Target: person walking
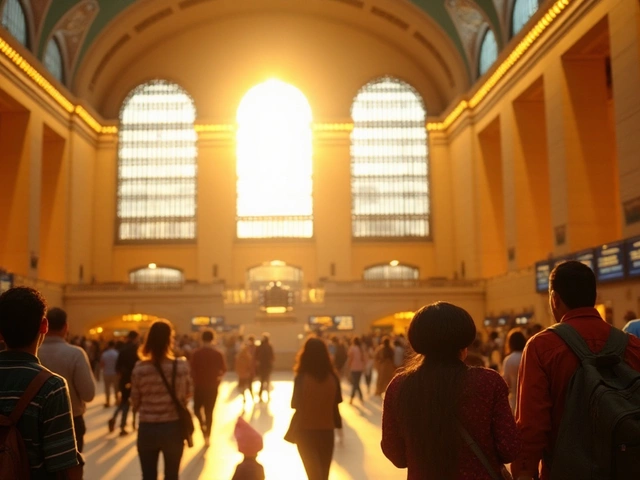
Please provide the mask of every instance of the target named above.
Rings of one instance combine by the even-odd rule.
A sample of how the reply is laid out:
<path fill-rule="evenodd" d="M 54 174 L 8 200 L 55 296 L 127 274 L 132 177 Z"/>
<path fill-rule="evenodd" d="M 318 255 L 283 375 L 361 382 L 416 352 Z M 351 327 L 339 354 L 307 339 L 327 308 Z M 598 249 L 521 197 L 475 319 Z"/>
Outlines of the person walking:
<path fill-rule="evenodd" d="M 507 335 L 506 341 L 507 347 L 507 353 L 502 365 L 502 375 L 509 388 L 509 400 L 512 411 L 515 411 L 517 392 L 517 381 L 518 373 L 523 351 L 527 341 L 523 331 L 518 328 L 513 328 Z"/>
<path fill-rule="evenodd" d="M 364 402 L 363 395 L 360 386 L 361 377 L 365 367 L 365 357 L 360 338 L 356 336 L 353 339 L 347 355 L 347 367 L 350 373 L 350 378 L 352 385 L 352 391 L 350 401 L 351 405 L 357 393 L 358 394 L 362 403 Z"/>
<path fill-rule="evenodd" d="M 258 377 L 260 382 L 259 397 L 261 403 L 263 400 L 262 394 L 265 390 L 267 394 L 267 401 L 270 401 L 270 392 L 271 388 L 270 381 L 275 357 L 273 348 L 270 342 L 270 337 L 268 333 L 264 333 L 260 344 L 256 350 L 256 366 Z"/>
<path fill-rule="evenodd" d="M 39 292 L 29 287 L 13 287 L 0 295 L 0 335 L 6 347 L 0 354 L 0 415 L 13 419 L 23 441 L 29 464 L 29 471 L 15 480 L 30 479 L 56 479 L 79 480 L 83 478 L 83 463 L 76 446 L 75 434 L 73 428 L 72 407 L 67 384 L 62 376 L 51 372 L 42 366 L 38 358 L 39 349 L 48 329 L 45 300 Z M 31 388 L 33 395 L 28 395 Z"/>
<path fill-rule="evenodd" d="M 210 438 L 213 419 L 213 411 L 215 407 L 220 382 L 226 371 L 226 365 L 223 355 L 214 347 L 215 334 L 212 330 L 208 329 L 201 333 L 202 346 L 193 352 L 190 360 L 191 372 L 193 380 L 194 390 L 193 409 L 201 428 L 206 446 L 210 446 Z"/>
<path fill-rule="evenodd" d="M 295 414 L 299 420 L 296 427 L 296 439 L 297 447 L 309 480 L 328 480 L 333 455 L 334 443 L 334 429 L 341 426 L 338 404 L 342 402 L 339 378 L 332 365 L 325 341 L 315 337 L 310 337 L 306 341 L 298 355 L 296 364 L 294 368 L 295 376 L 291 407 L 296 410 Z"/>
<path fill-rule="evenodd" d="M 83 451 L 86 428 L 83 415 L 86 411 L 86 403 L 92 401 L 95 395 L 95 384 L 91 366 L 87 354 L 82 348 L 68 344 L 66 338 L 68 331 L 67 313 L 59 308 L 53 308 L 48 311 L 47 316 L 49 323 L 49 330 L 45 339 L 39 350 L 39 358 L 43 365 L 52 371 L 64 377 L 68 384 L 72 407 L 74 429 L 78 451 Z"/>
<path fill-rule="evenodd" d="M 113 390 L 114 399 L 114 403 L 117 403 L 117 395 L 118 375 L 116 369 L 116 365 L 119 354 L 115 347 L 115 341 L 109 341 L 106 348 L 101 355 L 100 362 L 100 366 L 102 371 L 105 393 L 105 402 L 104 407 L 106 408 L 110 407 L 110 402 L 111 390 Z"/>
<path fill-rule="evenodd" d="M 596 278 L 594 272 L 587 266 L 577 261 L 565 261 L 555 266 L 549 277 L 549 303 L 554 318 L 558 325 L 548 328 L 530 339 L 523 352 L 519 370 L 516 420 L 523 439 L 523 449 L 511 466 L 515 477 L 521 479 L 531 479 L 538 475 L 539 465 L 542 459 L 541 479 L 560 478 L 557 473 L 552 477 L 554 469 L 563 463 L 573 472 L 574 478 L 596 478 L 585 476 L 579 468 L 585 466 L 581 461 L 595 462 L 596 452 L 589 446 L 593 438 L 589 436 L 593 418 L 611 417 L 599 414 L 597 397 L 621 398 L 610 395 L 595 394 L 591 397 L 584 396 L 585 403 L 590 397 L 592 410 L 584 412 L 583 405 L 565 405 L 569 389 L 582 383 L 572 381 L 581 366 L 578 357 L 567 343 L 554 330 L 558 327 L 575 331 L 584 340 L 583 345 L 594 354 L 602 352 L 609 343 L 610 336 L 624 336 L 626 344 L 617 360 L 613 355 L 606 355 L 601 366 L 603 373 L 614 381 L 616 376 L 606 368 L 621 363 L 640 373 L 640 339 L 632 335 L 624 335 L 605 321 L 595 307 L 597 297 Z M 572 438 L 570 432 L 585 433 L 578 444 L 572 445 L 569 451 L 556 451 L 557 443 L 564 437 Z M 560 433 L 564 414 L 571 415 L 576 413 L 587 413 L 583 419 L 569 417 L 572 421 L 562 437 Z M 608 461 L 606 465 L 599 465 L 598 470 L 602 472 L 597 478 L 636 478 L 632 477 L 612 477 L 605 469 L 614 463 Z M 618 451 L 617 455 L 623 455 L 625 450 L 637 459 L 637 452 L 632 448 L 620 450 L 619 446 L 610 445 L 609 451 Z M 599 365 L 600 359 L 593 357 L 592 364 Z M 605 441 L 611 442 L 614 437 L 613 432 Z M 604 448 L 596 449 L 599 457 Z"/>
<path fill-rule="evenodd" d="M 376 390 L 376 395 L 380 396 L 384 394 L 395 373 L 396 369 L 394 362 L 394 351 L 391 346 L 390 337 L 384 337 L 382 340 L 382 344 L 376 350 L 374 358 L 374 362 L 377 373 Z"/>
<path fill-rule="evenodd" d="M 237 354 L 235 363 L 236 369 L 236 373 L 238 377 L 238 389 L 243 398 L 243 404 L 246 404 L 246 391 L 249 390 L 249 396 L 254 402 L 252 390 L 252 379 L 254 378 L 255 374 L 254 368 L 255 364 L 253 356 L 251 352 L 252 350 L 248 340 L 241 348 Z"/>
<path fill-rule="evenodd" d="M 184 357 L 175 358 L 173 354 L 174 331 L 171 323 L 165 320 L 158 320 L 153 323 L 139 352 L 141 359 L 134 367 L 131 377 L 131 401 L 134 412 L 138 412 L 139 422 L 137 445 L 143 480 L 156 480 L 158 476 L 158 460 L 161 452 L 164 457 L 164 480 L 177 480 L 184 446 L 179 415 L 171 393 L 167 388 L 162 377 L 166 380 L 176 398 L 186 407 L 186 403 L 193 393 L 189 364 Z"/>
<path fill-rule="evenodd" d="M 389 384 L 383 404 L 382 437 L 381 447 L 386 457 L 398 468 L 408 468 L 407 480 L 490 480 L 498 478 L 505 464 L 514 459 L 522 445 L 508 401 L 508 387 L 498 373 L 490 369 L 466 366 L 463 361 L 469 346 L 475 338 L 476 330 L 474 321 L 464 309 L 445 302 L 438 302 L 419 309 L 411 321 L 408 332 L 409 342 L 415 353 Z M 469 447 L 473 441 L 479 452 Z"/>
<path fill-rule="evenodd" d="M 131 382 L 131 375 L 134 367 L 138 360 L 138 341 L 139 335 L 137 331 L 133 330 L 128 333 L 126 342 L 119 353 L 116 363 L 116 371 L 119 377 L 120 402 L 112 417 L 108 422 L 109 433 L 114 431 L 118 413 L 121 413 L 120 436 L 124 436 L 128 434 L 126 427 L 127 419 L 130 406 Z M 135 418 L 132 423 L 135 430 Z"/>

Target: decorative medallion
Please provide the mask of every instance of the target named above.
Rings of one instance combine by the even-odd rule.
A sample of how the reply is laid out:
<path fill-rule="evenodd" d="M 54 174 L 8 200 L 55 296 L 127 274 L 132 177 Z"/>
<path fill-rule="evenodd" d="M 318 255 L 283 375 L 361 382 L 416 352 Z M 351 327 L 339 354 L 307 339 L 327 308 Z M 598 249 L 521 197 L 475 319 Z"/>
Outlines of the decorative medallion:
<path fill-rule="evenodd" d="M 66 53 L 67 71 L 71 72 L 76 61 L 85 37 L 91 25 L 99 12 L 99 5 L 98 0 L 83 0 L 72 8 L 63 16 L 54 29 L 54 34 L 58 40 L 64 43 L 64 50 Z"/>

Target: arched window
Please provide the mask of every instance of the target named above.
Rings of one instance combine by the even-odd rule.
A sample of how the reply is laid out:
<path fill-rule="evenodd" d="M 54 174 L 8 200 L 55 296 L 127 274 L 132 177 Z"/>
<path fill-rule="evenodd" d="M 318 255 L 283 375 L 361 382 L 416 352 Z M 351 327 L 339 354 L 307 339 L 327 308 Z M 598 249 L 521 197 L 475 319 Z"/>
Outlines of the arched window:
<path fill-rule="evenodd" d="M 288 265 L 284 262 L 276 260 L 251 268 L 247 272 L 247 278 L 248 284 L 253 286 L 265 284 L 272 282 L 280 282 L 286 285 L 302 284 L 303 278 L 303 271 L 298 267 Z"/>
<path fill-rule="evenodd" d="M 152 266 L 134 270 L 129 273 L 129 281 L 133 284 L 180 284 L 184 283 L 184 276 L 181 270 L 165 267 L 158 267 L 152 265 Z"/>
<path fill-rule="evenodd" d="M 21 4 L 18 0 L 6 0 L 2 14 L 2 26 L 10 32 L 12 36 L 18 40 L 22 45 L 27 46 L 28 40 L 28 33 L 25 13 Z"/>
<path fill-rule="evenodd" d="M 179 240 L 191 240 L 196 238 L 196 213 L 197 135 L 194 129 L 196 110 L 192 99 L 180 86 L 163 80 L 156 80 L 139 86 L 133 90 L 124 103 L 121 111 L 119 134 L 117 237 L 120 241 Z"/>
<path fill-rule="evenodd" d="M 515 0 L 513 8 L 512 19 L 512 35 L 516 35 L 524 26 L 535 13 L 538 9 L 539 4 L 538 0 Z"/>
<path fill-rule="evenodd" d="M 293 86 L 277 80 L 269 80 L 250 89 L 243 98 L 237 111 L 237 238 L 310 238 L 313 234 L 312 164 L 312 136 L 311 127 L 312 115 L 310 105 L 302 92 Z"/>
<path fill-rule="evenodd" d="M 59 81 L 63 84 L 64 78 L 64 71 L 62 55 L 58 42 L 55 38 L 51 38 L 47 44 L 44 55 L 44 65 L 51 74 Z"/>
<path fill-rule="evenodd" d="M 496 60 L 498 53 L 498 48 L 494 33 L 491 29 L 487 29 L 485 33 L 480 47 L 479 60 L 479 75 L 481 76 L 489 70 Z"/>
<path fill-rule="evenodd" d="M 359 91 L 353 103 L 351 112 L 354 123 L 351 141 L 352 234 L 356 238 L 408 238 L 429 236 L 429 199 L 427 134 L 425 126 L 426 112 L 420 95 L 407 83 L 391 77 L 384 77 L 367 84 Z"/>
<path fill-rule="evenodd" d="M 368 281 L 391 280 L 418 280 L 419 276 L 419 272 L 418 268 L 407 265 L 400 264 L 396 262 L 392 262 L 388 264 L 377 265 L 366 268 L 364 272 L 364 280 Z"/>

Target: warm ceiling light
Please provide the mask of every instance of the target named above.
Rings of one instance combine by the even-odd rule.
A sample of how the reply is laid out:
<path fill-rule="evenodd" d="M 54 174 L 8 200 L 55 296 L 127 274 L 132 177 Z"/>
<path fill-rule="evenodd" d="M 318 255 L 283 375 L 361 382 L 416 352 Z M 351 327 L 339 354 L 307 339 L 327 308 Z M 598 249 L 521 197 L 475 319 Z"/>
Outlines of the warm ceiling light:
<path fill-rule="evenodd" d="M 150 263 L 148 266 L 149 269 L 156 269 L 157 267 L 156 263 Z"/>
<path fill-rule="evenodd" d="M 399 265 L 399 261 L 395 260 L 392 260 L 390 263 L 391 266 L 395 266 L 394 267 Z"/>

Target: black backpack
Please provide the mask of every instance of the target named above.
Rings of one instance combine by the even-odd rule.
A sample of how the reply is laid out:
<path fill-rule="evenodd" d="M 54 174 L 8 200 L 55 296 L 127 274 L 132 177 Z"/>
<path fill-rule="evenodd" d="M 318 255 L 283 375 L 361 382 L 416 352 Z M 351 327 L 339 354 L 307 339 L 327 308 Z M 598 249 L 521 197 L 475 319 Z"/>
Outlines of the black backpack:
<path fill-rule="evenodd" d="M 624 362 L 624 355 L 629 338 L 627 334 L 612 327 L 607 342 L 601 353 L 594 354 L 579 333 L 569 325 L 560 323 L 550 327 L 551 331 L 560 336 L 577 356 L 581 363 L 571 379 L 567 389 L 565 408 L 552 458 L 544 460 L 551 466 L 551 480 L 610 480 L 614 479 L 625 480 L 640 479 L 640 373 Z"/>

